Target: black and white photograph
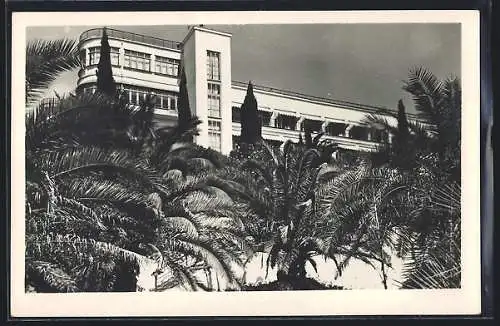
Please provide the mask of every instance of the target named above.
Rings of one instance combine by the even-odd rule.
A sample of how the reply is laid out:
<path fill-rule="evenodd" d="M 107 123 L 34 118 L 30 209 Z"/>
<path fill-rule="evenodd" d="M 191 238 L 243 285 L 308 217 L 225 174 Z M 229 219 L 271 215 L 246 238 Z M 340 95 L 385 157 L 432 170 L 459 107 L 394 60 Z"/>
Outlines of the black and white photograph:
<path fill-rule="evenodd" d="M 178 306 L 180 315 L 230 315 L 234 304 L 234 314 L 264 314 L 283 313 L 297 314 L 365 314 L 380 310 L 386 314 L 425 313 L 424 306 L 434 313 L 470 313 L 479 307 L 479 149 L 474 145 L 479 131 L 478 21 L 473 12 L 413 14 L 390 15 L 341 13 L 176 13 L 132 13 L 33 13 L 13 25 L 13 69 L 13 111 L 13 169 L 17 170 L 17 196 L 13 196 L 12 293 L 32 303 L 18 306 L 20 315 L 29 307 L 40 313 L 33 300 L 56 300 L 48 308 L 53 314 L 61 303 L 69 307 L 54 314 L 77 313 L 71 301 L 97 308 L 104 302 L 127 299 L 128 314 L 176 315 L 173 309 Z M 156 301 L 141 311 L 139 299 Z M 110 312 L 117 315 L 118 303 Z"/>

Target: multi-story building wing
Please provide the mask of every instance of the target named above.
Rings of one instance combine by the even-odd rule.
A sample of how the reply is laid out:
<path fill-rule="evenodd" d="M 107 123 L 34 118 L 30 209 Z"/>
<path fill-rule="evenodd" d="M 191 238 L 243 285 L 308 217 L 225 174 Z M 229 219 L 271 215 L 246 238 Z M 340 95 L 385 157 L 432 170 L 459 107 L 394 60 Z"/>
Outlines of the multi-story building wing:
<path fill-rule="evenodd" d="M 179 89 L 178 82 L 178 74 L 181 57 L 181 43 L 112 29 L 106 29 L 111 50 L 111 60 L 113 76 L 118 88 L 123 90 L 132 104 L 140 104 L 147 94 L 156 94 L 156 104 L 155 114 L 160 122 L 164 121 L 167 123 L 177 118 L 177 102 Z M 97 28 L 86 31 L 80 35 L 79 48 L 82 67 L 78 74 L 77 91 L 93 91 L 96 87 L 97 77 L 96 73 L 99 60 L 101 39 L 103 28 Z"/>
<path fill-rule="evenodd" d="M 139 104 L 149 94 L 156 94 L 156 104 L 155 115 L 160 125 L 172 124 L 177 118 L 177 104 L 179 88 L 179 74 L 181 59 L 185 69 L 191 110 L 202 122 L 199 135 L 195 140 L 198 144 L 218 150 L 227 155 L 237 143 L 241 131 L 240 120 L 240 108 L 246 93 L 247 84 L 231 80 L 231 34 L 196 26 L 190 28 L 183 42 L 178 42 L 111 29 L 106 29 L 110 46 L 113 75 L 118 87 L 123 90 L 132 104 Z M 373 151 L 381 142 L 391 142 L 392 137 L 383 130 L 370 129 L 363 121 L 367 114 L 383 114 L 383 108 L 311 96 L 299 93 L 254 85 L 254 93 L 263 122 L 262 135 L 264 139 L 274 142 L 282 142 L 288 139 L 297 140 L 306 123 L 315 132 L 325 132 L 325 138 L 333 140 L 341 147 L 352 150 Z M 80 35 L 79 49 L 83 66 L 78 75 L 77 91 L 90 91 L 95 90 L 97 65 L 99 61 L 100 45 L 103 29 L 90 29 Z M 393 117 L 386 116 L 388 122 L 397 123 Z"/>

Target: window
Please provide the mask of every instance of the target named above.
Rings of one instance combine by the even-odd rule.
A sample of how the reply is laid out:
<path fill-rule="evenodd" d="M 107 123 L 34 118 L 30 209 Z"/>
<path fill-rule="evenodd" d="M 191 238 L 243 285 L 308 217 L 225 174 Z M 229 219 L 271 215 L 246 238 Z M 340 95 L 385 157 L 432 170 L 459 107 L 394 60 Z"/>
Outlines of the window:
<path fill-rule="evenodd" d="M 208 83 L 208 117 L 212 117 L 219 118 L 221 117 L 220 102 L 220 85 L 215 83 Z"/>
<path fill-rule="evenodd" d="M 89 48 L 89 65 L 96 65 L 99 63 L 100 59 L 100 47 L 91 47 L 93 48 Z M 117 48 L 112 47 L 111 49 L 110 47 L 110 56 L 111 64 L 115 66 L 119 66 L 119 49 Z"/>
<path fill-rule="evenodd" d="M 385 130 L 375 129 L 371 129 L 372 134 L 371 139 L 371 141 L 382 143 L 387 143 L 388 141 L 388 135 L 386 131 Z"/>
<path fill-rule="evenodd" d="M 96 65 L 99 63 L 100 57 L 100 47 L 91 47 L 93 48 L 89 48 L 89 65 Z"/>
<path fill-rule="evenodd" d="M 150 63 L 151 59 L 149 54 L 138 52 L 127 50 L 125 50 L 124 62 L 124 66 L 128 68 L 147 71 L 150 71 Z"/>
<path fill-rule="evenodd" d="M 239 147 L 240 139 L 242 139 L 238 136 L 233 135 L 232 138 L 233 149 L 235 150 L 236 149 Z"/>
<path fill-rule="evenodd" d="M 87 65 L 86 62 L 86 51 L 85 49 L 81 51 L 80 50 L 79 60 L 80 58 L 81 67 L 83 68 Z"/>
<path fill-rule="evenodd" d="M 167 58 L 156 56 L 155 59 L 155 71 L 156 73 L 168 75 L 173 76 L 178 76 L 179 61 L 174 59 Z"/>
<path fill-rule="evenodd" d="M 208 147 L 215 150 L 220 151 L 221 149 L 221 122 L 216 120 L 213 120 L 209 119 L 208 122 L 208 141 L 209 139 Z"/>
<path fill-rule="evenodd" d="M 123 94 L 130 104 L 141 105 L 146 99 L 148 95 L 154 96 L 155 108 L 167 110 L 177 110 L 178 95 L 173 92 L 168 92 L 152 89 L 137 87 L 130 86 L 126 86 L 123 90 Z"/>
<path fill-rule="evenodd" d="M 90 86 L 92 87 L 86 87 L 83 89 L 83 93 L 86 95 L 90 95 L 95 93 L 96 91 L 96 87 L 94 86 Z"/>
<path fill-rule="evenodd" d="M 283 129 L 294 130 L 295 130 L 296 125 L 298 118 L 291 116 L 279 114 L 275 122 L 275 127 Z"/>
<path fill-rule="evenodd" d="M 220 53 L 211 51 L 207 51 L 207 77 L 209 80 L 213 80 L 220 81 Z"/>
<path fill-rule="evenodd" d="M 367 140 L 368 138 L 368 129 L 362 126 L 353 126 L 350 131 L 350 138 L 360 140 Z"/>
<path fill-rule="evenodd" d="M 177 94 L 171 93 L 160 93 L 156 94 L 156 107 L 160 109 L 169 110 L 177 110 Z"/>
<path fill-rule="evenodd" d="M 110 50 L 110 54 L 111 64 L 114 66 L 119 66 L 120 64 L 119 59 L 120 55 L 119 52 L 119 48 L 114 48 L 113 46 Z"/>
<path fill-rule="evenodd" d="M 330 123 L 329 123 L 326 129 L 326 131 L 327 135 L 334 136 L 343 136 L 346 128 L 347 127 L 345 124 L 332 122 Z"/>
<path fill-rule="evenodd" d="M 124 92 L 125 96 L 128 96 L 128 100 L 130 104 L 136 105 L 140 105 L 141 104 L 145 101 L 146 97 L 151 91 L 147 89 L 144 89 L 132 87 L 128 87 L 124 89 Z"/>
<path fill-rule="evenodd" d="M 240 122 L 241 118 L 241 114 L 240 109 L 239 107 L 233 106 L 232 109 L 232 122 Z"/>
<path fill-rule="evenodd" d="M 321 132 L 322 130 L 322 126 L 323 122 L 321 121 L 315 120 L 305 119 L 302 124 L 301 127 L 301 131 L 305 131 L 306 126 L 308 129 L 309 127 L 309 131 L 314 132 Z"/>
<path fill-rule="evenodd" d="M 260 111 L 259 109 L 259 113 L 261 117 L 262 125 L 263 126 L 270 126 L 270 122 L 272 114 L 271 112 L 264 111 Z"/>

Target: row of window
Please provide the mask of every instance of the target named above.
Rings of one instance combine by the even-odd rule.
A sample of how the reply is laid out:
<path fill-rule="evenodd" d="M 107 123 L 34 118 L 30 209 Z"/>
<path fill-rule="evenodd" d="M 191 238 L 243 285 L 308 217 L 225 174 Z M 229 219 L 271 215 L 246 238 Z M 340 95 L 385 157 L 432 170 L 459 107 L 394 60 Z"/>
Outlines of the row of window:
<path fill-rule="evenodd" d="M 160 109 L 169 110 L 177 110 L 178 94 L 171 92 L 159 91 L 155 91 L 137 87 L 133 87 L 127 86 L 123 90 L 125 96 L 127 97 L 130 104 L 139 105 L 146 100 L 147 95 L 155 95 L 155 106 Z"/>
<path fill-rule="evenodd" d="M 221 104 L 220 99 L 221 95 L 220 78 L 220 53 L 212 51 L 207 51 L 207 78 L 209 81 L 207 86 L 208 90 L 208 121 L 208 147 L 218 151 L 221 151 L 221 121 L 216 119 L 221 119 Z"/>
<path fill-rule="evenodd" d="M 177 110 L 178 104 L 178 96 L 176 93 L 163 91 L 153 90 L 142 88 L 129 86 L 125 86 L 122 91 L 124 95 L 130 104 L 137 105 L 141 105 L 146 99 L 148 95 L 154 96 L 155 100 L 155 107 L 159 109 L 170 110 Z M 95 93 L 97 87 L 93 86 L 84 88 L 84 93 L 90 94 Z"/>
<path fill-rule="evenodd" d="M 151 71 L 151 56 L 150 54 L 129 50 L 125 50 L 124 57 L 124 67 L 141 70 Z M 159 56 L 155 56 L 155 73 L 177 76 L 179 67 L 179 61 L 174 59 Z M 207 78 L 210 80 L 220 81 L 220 53 L 212 51 L 207 51 Z M 88 65 L 98 65 L 100 58 L 100 47 L 91 47 L 89 50 L 89 56 Z M 119 48 L 111 47 L 110 50 L 111 64 L 115 66 L 120 66 L 120 61 Z M 80 58 L 82 62 L 87 62 L 84 49 L 80 54 Z"/>
<path fill-rule="evenodd" d="M 133 69 L 149 71 L 151 70 L 151 55 L 144 53 L 129 50 L 125 50 L 124 61 L 124 67 L 130 68 Z"/>
<path fill-rule="evenodd" d="M 179 61 L 174 59 L 156 56 L 155 59 L 155 72 L 162 74 L 174 76 L 178 76 L 179 65 Z"/>
<path fill-rule="evenodd" d="M 89 65 L 96 65 L 99 63 L 100 57 L 100 48 L 98 47 L 91 47 L 93 48 L 89 48 L 89 59 L 88 61 Z M 119 66 L 119 49 L 114 47 L 110 48 L 110 54 L 111 64 L 115 66 Z M 84 63 L 88 60 L 85 60 L 85 51 L 82 51 L 80 55 L 80 60 L 81 58 L 82 63 Z"/>
<path fill-rule="evenodd" d="M 261 118 L 262 125 L 266 127 L 272 127 L 289 130 L 297 130 L 297 123 L 300 119 L 298 117 L 279 114 L 274 121 L 274 125 L 271 125 L 271 119 L 272 113 L 267 111 L 258 111 Z M 369 140 L 377 142 L 388 142 L 388 135 L 386 131 L 365 128 L 360 126 L 354 126 L 349 132 L 349 137 L 361 140 Z M 329 123 L 326 127 L 325 133 L 330 136 L 344 136 L 347 125 L 342 123 Z M 304 131 L 306 126 L 313 132 L 321 132 L 323 121 L 317 120 L 305 119 L 300 126 L 300 131 Z M 241 118 L 240 107 L 232 107 L 232 122 L 240 122 Z"/>
<path fill-rule="evenodd" d="M 125 49 L 123 66 L 127 68 L 151 72 L 151 54 L 144 53 Z M 179 60 L 159 56 L 155 56 L 155 61 L 154 72 L 160 74 L 174 76 L 178 76 L 179 70 Z M 220 52 L 207 51 L 207 79 L 214 81 L 220 81 Z M 85 50 L 81 51 L 80 58 L 82 63 L 88 62 L 88 65 L 98 65 L 100 58 L 100 47 L 91 47 L 89 50 L 89 56 L 87 61 Z M 114 66 L 121 66 L 119 48 L 111 47 L 110 52 L 111 64 Z"/>
<path fill-rule="evenodd" d="M 152 59 L 150 54 L 129 50 L 125 50 L 123 66 L 126 68 L 151 72 L 152 70 L 151 63 Z M 155 62 L 154 71 L 155 73 L 173 76 L 178 76 L 179 68 L 179 60 L 159 56 L 155 56 Z M 85 57 L 85 49 L 80 54 L 80 58 L 82 63 L 88 62 L 88 65 L 98 65 L 100 58 L 100 47 L 89 48 L 89 56 L 87 61 Z M 114 66 L 121 66 L 119 48 L 111 47 L 110 54 L 111 64 Z"/>

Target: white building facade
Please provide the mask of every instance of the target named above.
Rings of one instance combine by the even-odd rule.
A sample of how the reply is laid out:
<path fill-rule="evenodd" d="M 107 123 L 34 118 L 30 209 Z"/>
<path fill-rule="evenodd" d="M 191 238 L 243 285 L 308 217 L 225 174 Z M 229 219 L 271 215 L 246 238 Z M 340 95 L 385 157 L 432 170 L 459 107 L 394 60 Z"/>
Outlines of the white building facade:
<path fill-rule="evenodd" d="M 154 94 L 156 99 L 155 115 L 160 126 L 173 123 L 177 118 L 177 105 L 179 89 L 179 74 L 181 58 L 185 69 L 191 111 L 203 122 L 199 127 L 199 135 L 194 139 L 197 144 L 215 149 L 226 155 L 237 145 L 240 134 L 240 109 L 246 94 L 247 84 L 231 80 L 231 34 L 196 26 L 190 28 L 182 43 L 106 28 L 111 51 L 111 59 L 113 74 L 117 87 L 123 90 L 132 104 L 140 104 L 147 94 Z M 381 130 L 369 128 L 363 121 L 367 114 L 381 114 L 382 108 L 310 96 L 288 91 L 254 85 L 254 93 L 263 122 L 262 136 L 265 140 L 277 143 L 290 139 L 297 142 L 306 122 L 315 133 L 324 132 L 325 138 L 334 141 L 342 148 L 359 151 L 374 151 L 381 142 L 391 142 L 392 136 Z M 90 91 L 95 88 L 97 78 L 96 73 L 99 60 L 100 46 L 103 28 L 89 30 L 81 34 L 79 44 L 82 67 L 78 74 L 77 91 Z M 385 116 L 392 123 L 397 123 L 393 117 Z"/>

